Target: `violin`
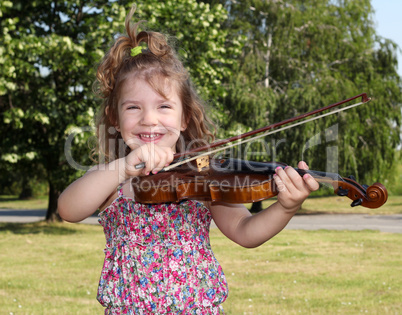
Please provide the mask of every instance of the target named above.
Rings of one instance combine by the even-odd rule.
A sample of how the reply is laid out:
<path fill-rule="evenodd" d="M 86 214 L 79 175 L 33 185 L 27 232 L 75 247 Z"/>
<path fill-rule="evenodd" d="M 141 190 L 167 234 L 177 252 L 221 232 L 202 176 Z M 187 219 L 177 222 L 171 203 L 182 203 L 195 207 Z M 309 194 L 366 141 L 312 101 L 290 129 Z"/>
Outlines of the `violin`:
<path fill-rule="evenodd" d="M 143 203 L 160 203 L 179 202 L 186 199 L 205 201 L 233 203 L 250 203 L 265 200 L 278 195 L 278 190 L 273 179 L 277 167 L 285 168 L 287 165 L 283 163 L 273 162 L 268 163 L 248 161 L 235 159 L 209 159 L 209 157 L 204 157 L 196 160 L 196 165 L 188 163 L 176 167 L 173 171 L 161 172 L 157 174 L 144 177 L 137 177 L 132 183 L 136 201 Z M 332 186 L 336 194 L 340 196 L 346 196 L 352 200 L 351 207 L 361 205 L 368 208 L 377 208 L 381 206 L 387 201 L 388 195 L 386 188 L 380 183 L 375 183 L 371 186 L 361 185 L 351 176 L 347 178 L 342 177 L 338 174 L 296 168 L 295 170 L 302 176 L 307 173 L 314 177 L 320 183 Z"/>
<path fill-rule="evenodd" d="M 234 159 L 213 159 L 209 157 L 214 153 L 240 144 L 234 142 L 250 136 L 255 136 L 242 142 L 241 144 L 314 120 L 364 104 L 370 101 L 365 92 L 358 95 L 337 103 L 264 127 L 230 138 L 222 140 L 206 146 L 199 147 L 188 152 L 174 154 L 176 159 L 202 151 L 206 152 L 177 161 L 162 170 L 158 174 L 134 178 L 132 184 L 136 201 L 143 203 L 161 203 L 178 202 L 185 199 L 190 199 L 216 202 L 218 201 L 230 203 L 250 203 L 265 200 L 278 195 L 278 190 L 273 179 L 276 167 L 286 168 L 286 164 L 278 162 L 257 162 Z M 353 176 L 346 178 L 334 173 L 297 169 L 295 170 L 302 176 L 307 173 L 314 177 L 319 183 L 332 186 L 336 194 L 340 196 L 346 196 L 352 200 L 351 207 L 360 205 L 370 208 L 377 208 L 381 206 L 387 201 L 388 195 L 386 188 L 380 183 L 375 183 L 370 186 L 359 184 Z M 294 124 L 273 130 L 272 129 L 291 123 L 351 101 L 358 98 L 362 98 L 360 102 Z M 139 169 L 144 167 L 144 162 L 134 166 Z"/>

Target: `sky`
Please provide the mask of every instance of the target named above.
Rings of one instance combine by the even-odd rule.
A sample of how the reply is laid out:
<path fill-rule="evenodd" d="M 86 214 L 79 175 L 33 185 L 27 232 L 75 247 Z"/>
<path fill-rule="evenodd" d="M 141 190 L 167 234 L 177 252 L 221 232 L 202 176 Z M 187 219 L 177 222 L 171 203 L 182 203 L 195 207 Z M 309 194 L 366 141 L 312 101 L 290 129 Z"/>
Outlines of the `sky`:
<path fill-rule="evenodd" d="M 374 18 L 373 17 L 376 26 L 377 34 L 381 36 L 393 40 L 402 50 L 402 22 L 401 18 L 402 8 L 402 0 L 371 0 L 371 4 L 375 11 Z M 398 54 L 398 74 L 402 77 L 402 55 L 400 51 Z"/>

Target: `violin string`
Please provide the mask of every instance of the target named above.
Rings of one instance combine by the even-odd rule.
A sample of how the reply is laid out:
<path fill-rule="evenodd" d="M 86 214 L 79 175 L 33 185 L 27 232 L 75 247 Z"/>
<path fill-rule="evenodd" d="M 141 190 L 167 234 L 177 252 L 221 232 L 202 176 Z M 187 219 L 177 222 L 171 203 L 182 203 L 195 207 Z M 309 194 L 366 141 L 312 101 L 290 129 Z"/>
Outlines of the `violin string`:
<path fill-rule="evenodd" d="M 164 168 L 163 171 L 167 171 L 176 167 L 203 156 L 210 155 L 214 153 L 228 149 L 238 145 L 247 143 L 263 137 L 277 133 L 312 121 L 331 115 L 365 104 L 367 102 L 360 102 L 353 104 L 340 109 L 332 110 L 331 112 L 327 113 L 298 122 L 284 127 L 255 136 L 245 140 L 241 139 L 240 141 L 215 149 L 211 151 L 207 151 L 199 154 L 193 157 L 187 158 L 185 159 L 170 165 Z"/>
<path fill-rule="evenodd" d="M 328 179 L 332 181 L 345 182 L 347 181 L 340 175 L 336 173 L 332 173 L 324 172 L 323 174 L 319 174 L 323 172 L 319 172 L 312 170 L 296 169 L 299 173 L 301 175 L 305 173 L 307 173 L 311 175 L 313 177 L 319 180 L 321 179 L 322 180 Z M 331 183 L 327 183 L 323 182 L 323 184 L 332 185 Z"/>

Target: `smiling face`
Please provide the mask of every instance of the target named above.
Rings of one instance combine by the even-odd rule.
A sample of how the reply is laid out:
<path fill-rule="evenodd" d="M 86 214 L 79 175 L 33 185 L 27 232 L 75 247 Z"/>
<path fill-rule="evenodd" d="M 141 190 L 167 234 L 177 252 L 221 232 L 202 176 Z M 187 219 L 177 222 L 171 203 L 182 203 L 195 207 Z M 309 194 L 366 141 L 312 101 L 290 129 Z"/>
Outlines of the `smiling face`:
<path fill-rule="evenodd" d="M 186 126 L 183 117 L 183 110 L 182 103 L 174 85 L 165 84 L 164 89 L 165 98 L 154 90 L 144 79 L 138 78 L 128 78 L 123 84 L 120 91 L 120 95 L 118 103 L 118 123 L 115 127 L 121 134 L 124 141 L 132 150 L 141 145 L 148 143 L 154 143 L 160 146 L 171 147 L 175 152 L 176 144 L 180 136 L 180 132 L 185 130 Z"/>

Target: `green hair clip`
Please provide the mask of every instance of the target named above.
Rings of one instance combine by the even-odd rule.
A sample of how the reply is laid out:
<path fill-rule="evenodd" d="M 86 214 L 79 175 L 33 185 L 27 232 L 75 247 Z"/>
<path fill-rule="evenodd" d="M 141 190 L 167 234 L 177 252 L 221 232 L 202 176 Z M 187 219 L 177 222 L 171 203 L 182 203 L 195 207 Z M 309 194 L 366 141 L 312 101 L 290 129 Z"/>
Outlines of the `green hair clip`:
<path fill-rule="evenodd" d="M 135 47 L 131 49 L 131 54 L 129 54 L 133 57 L 137 56 L 138 54 L 142 53 L 142 47 L 140 46 L 136 46 L 138 47 Z"/>

